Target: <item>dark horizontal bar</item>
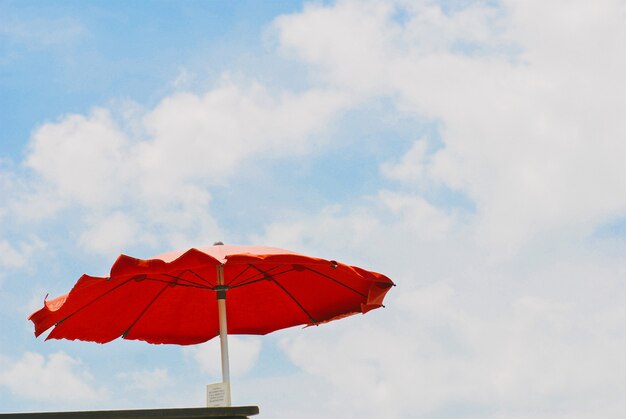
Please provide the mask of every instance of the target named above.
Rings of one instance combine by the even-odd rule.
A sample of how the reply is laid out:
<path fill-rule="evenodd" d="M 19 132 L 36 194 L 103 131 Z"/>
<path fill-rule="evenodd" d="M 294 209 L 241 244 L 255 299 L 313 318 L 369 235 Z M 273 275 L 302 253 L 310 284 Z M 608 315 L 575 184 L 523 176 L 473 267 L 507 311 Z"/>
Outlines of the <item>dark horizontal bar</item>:
<path fill-rule="evenodd" d="M 0 418 L 5 419 L 84 419 L 88 418 L 99 419 L 129 419 L 152 418 L 183 419 L 219 418 L 224 419 L 244 419 L 252 415 L 256 415 L 260 412 L 258 406 L 242 406 L 238 407 L 219 407 L 187 408 L 151 409 L 115 410 L 85 411 L 65 412 L 16 413 L 0 413 Z"/>

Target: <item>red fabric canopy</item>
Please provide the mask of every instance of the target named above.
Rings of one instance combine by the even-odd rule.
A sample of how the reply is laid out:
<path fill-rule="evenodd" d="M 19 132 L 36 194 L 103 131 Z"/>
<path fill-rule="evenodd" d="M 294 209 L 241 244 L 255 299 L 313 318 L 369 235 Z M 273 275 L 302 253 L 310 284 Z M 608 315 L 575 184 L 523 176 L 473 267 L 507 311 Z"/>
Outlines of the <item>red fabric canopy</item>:
<path fill-rule="evenodd" d="M 110 278 L 83 275 L 69 293 L 44 303 L 44 307 L 31 315 L 37 336 L 54 326 L 47 339 L 75 339 L 105 343 L 120 337 L 152 343 L 195 344 L 211 339 L 219 334 L 218 313 L 216 298 L 218 293 L 225 294 L 227 301 L 228 334 L 262 334 L 297 325 L 314 325 L 380 307 L 393 282 L 384 275 L 336 262 L 302 255 L 285 250 L 269 247 L 217 245 L 191 249 L 185 252 L 167 253 L 148 260 L 143 260 L 121 255 L 111 268 Z M 224 286 L 218 286 L 218 266 L 223 268 Z"/>

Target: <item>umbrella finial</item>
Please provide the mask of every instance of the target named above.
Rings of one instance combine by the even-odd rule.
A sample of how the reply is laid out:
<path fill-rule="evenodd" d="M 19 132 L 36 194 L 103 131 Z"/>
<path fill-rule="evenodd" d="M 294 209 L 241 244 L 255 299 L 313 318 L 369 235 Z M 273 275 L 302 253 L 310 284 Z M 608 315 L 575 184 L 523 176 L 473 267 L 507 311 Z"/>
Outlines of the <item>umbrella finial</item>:
<path fill-rule="evenodd" d="M 213 243 L 213 246 L 222 245 L 223 245 L 225 244 L 221 241 L 217 241 Z"/>

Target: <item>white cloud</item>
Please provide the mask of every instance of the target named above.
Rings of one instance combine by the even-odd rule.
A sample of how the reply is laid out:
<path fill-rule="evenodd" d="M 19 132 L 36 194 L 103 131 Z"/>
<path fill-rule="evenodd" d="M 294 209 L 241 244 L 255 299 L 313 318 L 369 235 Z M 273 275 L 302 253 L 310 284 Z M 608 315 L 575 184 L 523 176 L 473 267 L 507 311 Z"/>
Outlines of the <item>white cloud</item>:
<path fill-rule="evenodd" d="M 439 121 L 442 146 L 428 161 L 426 177 L 465 193 L 477 206 L 478 239 L 497 248 L 507 245 L 516 248 L 536 236 L 555 231 L 568 231 L 577 236 L 588 234 L 601 222 L 626 210 L 626 196 L 617 192 L 626 181 L 626 173 L 622 168 L 626 124 L 619 116 L 626 108 L 626 99 L 617 92 L 626 66 L 626 52 L 615 42 L 625 31 L 622 24 L 623 4 L 609 0 L 590 4 L 565 2 L 545 9 L 536 1 L 522 5 L 512 2 L 488 6 L 476 1 L 456 10 L 444 11 L 442 6 L 429 2 L 408 3 L 342 1 L 330 6 L 310 6 L 301 13 L 282 17 L 275 22 L 282 45 L 312 66 L 320 78 L 336 88 L 371 97 L 394 97 L 397 108 Z M 392 177 L 405 179 L 421 175 L 419 149 L 413 147 L 397 166 L 386 164 L 382 171 Z"/>
<path fill-rule="evenodd" d="M 532 413 L 552 417 L 582 417 L 602 413 L 607 417 L 619 417 L 624 406 L 622 397 L 624 369 L 618 366 L 626 343 L 620 328 L 606 327 L 603 320 L 615 314 L 615 306 L 607 307 L 585 303 L 586 298 L 605 300 L 609 293 L 617 291 L 618 275 L 603 279 L 605 290 L 597 291 L 591 280 L 604 274 L 597 259 L 574 266 L 558 281 L 551 266 L 544 266 L 524 278 L 511 279 L 528 282 L 514 287 L 497 271 L 495 280 L 473 279 L 474 274 L 491 275 L 484 265 L 477 273 L 475 264 L 457 264 L 454 279 L 442 282 L 429 277 L 431 285 L 419 286 L 396 279 L 400 286 L 391 291 L 386 309 L 369 313 L 361 318 L 338 322 L 332 327 L 315 329 L 283 340 L 283 347 L 294 364 L 331 387 L 329 398 L 320 403 L 325 414 L 349 417 L 373 417 L 383 415 L 390 418 L 413 416 L 436 417 L 455 417 L 452 411 L 457 409 L 458 414 L 481 417 L 512 417 Z M 568 286 L 573 289 L 559 295 L 556 291 Z M 451 263 L 457 263 L 456 254 L 450 254 Z M 543 289 L 545 277 L 552 282 Z M 596 266 L 583 268 L 589 262 Z M 463 280 L 463 272 L 470 273 Z"/>
<path fill-rule="evenodd" d="M 75 201 L 82 205 L 97 207 L 104 205 L 111 206 L 119 203 L 124 195 L 124 186 L 132 177 L 133 166 L 129 156 L 130 147 L 129 140 L 112 119 L 109 111 L 102 109 L 95 109 L 90 116 L 71 115 L 56 123 L 46 123 L 34 133 L 25 164 L 37 173 L 62 199 Z"/>
<path fill-rule="evenodd" d="M 36 252 L 43 250 L 46 246 L 45 242 L 37 237 L 32 237 L 27 241 L 21 241 L 15 244 L 7 240 L 0 239 L 0 281 L 5 273 L 6 271 L 17 269 L 28 268 L 31 260 Z"/>
<path fill-rule="evenodd" d="M 418 184 L 424 180 L 426 176 L 427 151 L 428 143 L 424 138 L 414 142 L 413 146 L 403 155 L 400 161 L 396 163 L 390 162 L 383 163 L 380 168 L 383 175 L 391 179 L 405 182 Z"/>
<path fill-rule="evenodd" d="M 411 229 L 416 238 L 425 239 L 425 240 L 434 239 L 440 240 L 446 238 L 454 222 L 454 218 L 443 211 L 430 204 L 424 199 L 417 195 L 410 195 L 384 190 L 378 194 L 379 201 L 392 212 L 394 219 L 403 219 L 406 227 Z"/>
<path fill-rule="evenodd" d="M 154 393 L 165 387 L 169 387 L 170 378 L 167 370 L 162 368 L 155 368 L 151 370 L 146 370 L 126 372 L 121 372 L 116 375 L 123 382 L 126 389 Z"/>
<path fill-rule="evenodd" d="M 80 245 L 89 250 L 95 253 L 111 256 L 112 257 L 119 254 L 120 250 L 141 240 L 139 233 L 139 227 L 133 218 L 121 212 L 116 212 L 105 216 L 98 220 L 90 222 L 90 226 L 82 233 L 79 239 Z"/>
<path fill-rule="evenodd" d="M 13 360 L 6 359 L 0 371 L 0 384 L 8 388 L 14 395 L 37 402 L 43 402 L 59 404 L 70 403 L 77 405 L 83 405 L 101 401 L 107 398 L 107 391 L 93 383 L 93 378 L 79 360 L 75 359 L 60 351 L 45 357 L 37 353 L 29 352 L 24 353 L 21 358 Z"/>
<path fill-rule="evenodd" d="M 176 246 L 207 242 L 220 235 L 220 229 L 212 216 L 210 188 L 222 184 L 262 160 L 296 156 L 316 151 L 322 143 L 319 137 L 346 103 L 346 96 L 331 90 L 310 90 L 296 94 L 285 91 L 274 93 L 255 82 L 246 87 L 235 84 L 226 77 L 213 88 L 201 94 L 177 93 L 165 98 L 152 109 L 142 109 L 126 105 L 117 110 L 96 108 L 87 115 L 74 114 L 40 126 L 34 133 L 25 158 L 25 167 L 35 174 L 30 183 L 15 186 L 15 199 L 6 208 L 7 215 L 23 221 L 47 219 L 65 210 L 78 211 L 79 223 L 69 227 L 79 238 L 85 250 L 106 255 L 139 244 L 164 244 Z M 316 134 L 315 146 L 309 139 Z"/>
<path fill-rule="evenodd" d="M 493 257 L 491 249 L 478 247 L 472 235 L 456 222 L 441 230 L 435 242 L 418 228 L 420 217 L 428 227 L 430 214 L 408 209 L 422 205 L 421 199 L 391 195 L 387 202 L 380 198 L 379 205 L 327 210 L 317 214 L 303 214 L 272 224 L 258 241 L 276 243 L 284 247 L 352 263 L 388 274 L 398 285 L 387 295 L 386 308 L 286 336 L 281 345 L 293 363 L 303 371 L 313 394 L 290 402 L 307 407 L 316 396 L 316 416 L 369 417 L 458 417 L 514 418 L 531 414 L 559 418 L 596 416 L 619 417 L 625 406 L 621 396 L 626 370 L 617 366 L 626 344 L 623 333 L 624 321 L 622 278 L 626 269 L 624 258 L 613 259 L 598 242 L 572 245 L 549 243 L 503 258 Z M 275 412 L 274 417 L 288 417 L 288 412 Z M 394 207 L 399 208 L 393 216 L 386 216 Z M 293 378 L 293 387 L 303 377 Z"/>
<path fill-rule="evenodd" d="M 228 337 L 229 355 L 230 362 L 229 365 L 231 375 L 236 377 L 244 375 L 254 368 L 260 354 L 262 343 L 260 338 L 256 337 L 243 337 L 231 335 Z M 184 354 L 194 360 L 202 370 L 210 374 L 216 379 L 221 380 L 221 366 L 220 343 L 219 338 L 215 338 L 210 341 L 203 344 L 187 347 L 183 349 Z"/>
<path fill-rule="evenodd" d="M 237 383 L 235 394 L 238 400 L 242 400 L 242 405 L 258 405 L 260 409 L 260 415 L 280 419 L 292 418 L 311 419 L 322 417 L 337 417 L 338 410 L 329 409 L 323 404 L 332 397 L 333 389 L 327 383 L 320 379 L 304 372 L 287 375 L 283 374 L 269 377 L 253 378 L 242 380 Z"/>
<path fill-rule="evenodd" d="M 252 236 L 250 241 L 254 243 L 267 243 L 300 252 L 378 271 L 391 275 L 415 277 L 414 263 L 447 264 L 448 254 L 462 248 L 465 253 L 464 258 L 471 256 L 475 251 L 468 240 L 466 230 L 454 214 L 450 214 L 431 205 L 418 195 L 402 194 L 382 189 L 377 195 L 367 198 L 362 205 L 339 205 L 322 208 L 319 212 L 292 214 L 267 225 L 262 234 Z"/>
<path fill-rule="evenodd" d="M 27 258 L 25 254 L 16 250 L 7 240 L 2 240 L 0 243 L 0 266 L 4 268 L 18 268 L 23 266 L 27 263 Z"/>
<path fill-rule="evenodd" d="M 328 81 L 342 89 L 347 89 L 354 93 L 366 91 L 380 91 L 380 80 L 385 80 L 389 77 L 388 54 L 385 50 L 394 34 L 386 23 L 385 18 L 394 10 L 391 3 L 369 1 L 358 3 L 342 2 L 332 7 L 309 4 L 301 14 L 281 16 L 274 21 L 281 47 L 287 53 L 291 52 L 313 66 L 313 70 L 317 78 Z"/>
<path fill-rule="evenodd" d="M 302 214 L 291 214 L 290 218 L 285 217 L 273 224 L 266 226 L 265 237 L 260 237 L 255 240 L 260 242 L 264 239 L 269 241 L 283 243 L 286 247 L 299 246 L 307 242 L 315 243 L 326 238 L 336 231 L 349 230 L 351 235 L 338 234 L 336 239 L 348 241 L 335 244 L 339 248 L 361 240 L 368 235 L 379 220 L 366 210 L 356 211 L 346 215 L 346 209 L 338 204 L 319 209 L 319 213 L 313 213 L 306 216 Z"/>
<path fill-rule="evenodd" d="M 154 183 L 155 188 L 166 188 L 181 179 L 200 178 L 209 183 L 218 183 L 240 170 L 250 157 L 278 157 L 298 155 L 311 150 L 309 135 L 319 133 L 341 107 L 345 105 L 345 98 L 336 92 L 312 90 L 296 95 L 285 92 L 275 95 L 265 89 L 262 85 L 254 83 L 247 89 L 225 80 L 222 84 L 203 94 L 179 93 L 165 99 L 145 117 L 144 122 L 152 140 L 141 144 L 138 162 L 146 177 L 145 182 Z"/>

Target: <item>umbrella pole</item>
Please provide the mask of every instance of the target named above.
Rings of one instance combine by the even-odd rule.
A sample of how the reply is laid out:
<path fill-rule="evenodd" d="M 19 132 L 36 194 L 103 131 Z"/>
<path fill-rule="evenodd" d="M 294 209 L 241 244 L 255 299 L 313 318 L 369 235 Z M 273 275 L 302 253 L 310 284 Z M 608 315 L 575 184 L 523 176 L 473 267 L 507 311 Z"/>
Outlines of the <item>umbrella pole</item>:
<path fill-rule="evenodd" d="M 230 377 L 228 347 L 227 325 L 226 308 L 226 289 L 224 286 L 224 269 L 222 264 L 217 267 L 217 277 L 218 281 L 217 296 L 219 327 L 220 344 L 221 354 L 222 380 L 226 388 L 226 396 L 225 400 L 226 406 L 231 406 Z"/>

